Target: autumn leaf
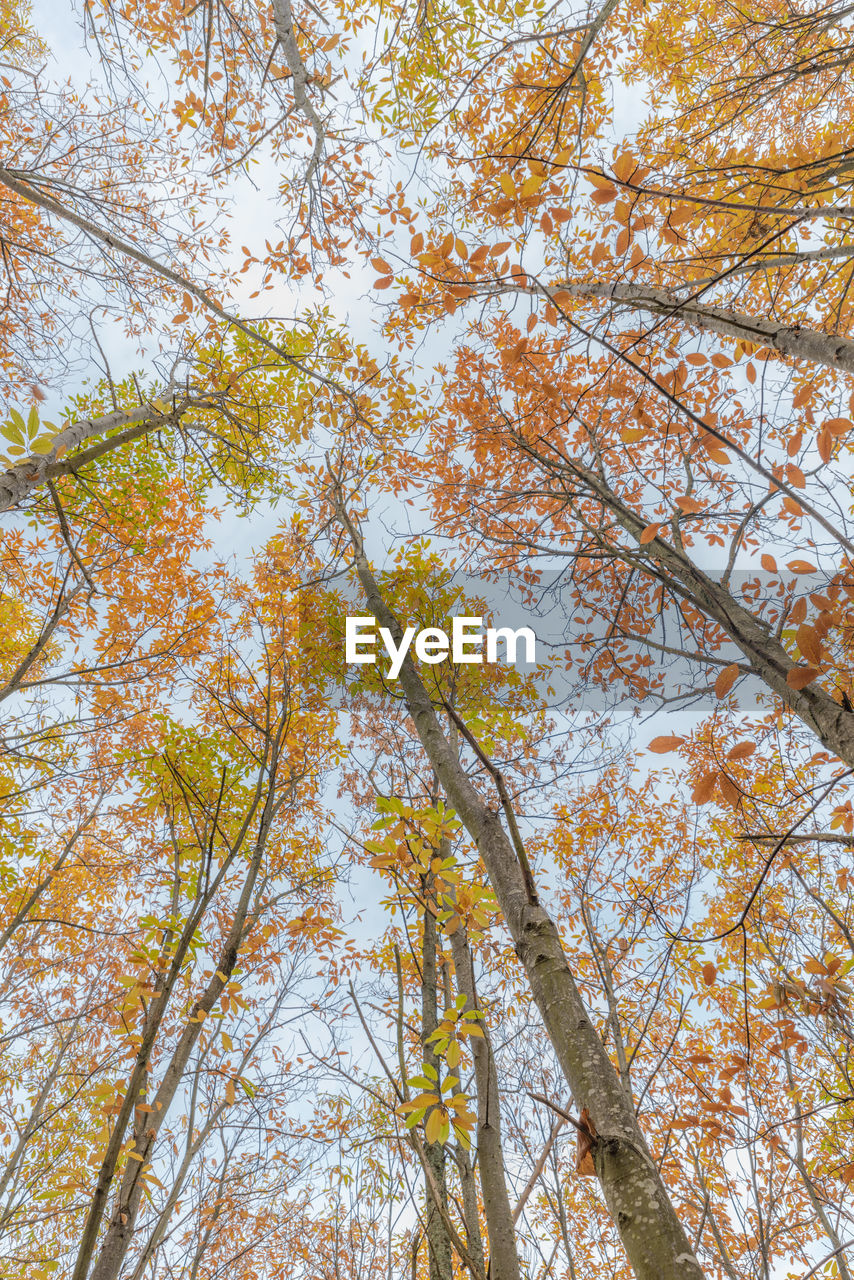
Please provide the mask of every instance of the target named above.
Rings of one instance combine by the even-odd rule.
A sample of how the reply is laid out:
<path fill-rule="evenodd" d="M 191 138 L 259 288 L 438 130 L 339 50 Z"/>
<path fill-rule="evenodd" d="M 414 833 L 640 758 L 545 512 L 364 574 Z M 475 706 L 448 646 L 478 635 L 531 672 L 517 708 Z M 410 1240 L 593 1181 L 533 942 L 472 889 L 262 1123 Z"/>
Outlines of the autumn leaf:
<path fill-rule="evenodd" d="M 805 688 L 815 680 L 821 673 L 815 667 L 807 666 L 798 666 L 792 668 L 787 672 L 786 681 L 787 685 L 794 690 L 799 691 Z"/>
<path fill-rule="evenodd" d="M 713 770 L 703 775 L 694 788 L 692 794 L 692 799 L 695 804 L 699 805 L 703 805 L 709 802 L 712 798 L 719 778 L 719 774 L 718 770 Z"/>
<path fill-rule="evenodd" d="M 730 691 L 740 675 L 740 670 L 737 663 L 732 663 L 722 669 L 716 678 L 714 686 L 716 696 L 720 699 L 724 698 Z"/>

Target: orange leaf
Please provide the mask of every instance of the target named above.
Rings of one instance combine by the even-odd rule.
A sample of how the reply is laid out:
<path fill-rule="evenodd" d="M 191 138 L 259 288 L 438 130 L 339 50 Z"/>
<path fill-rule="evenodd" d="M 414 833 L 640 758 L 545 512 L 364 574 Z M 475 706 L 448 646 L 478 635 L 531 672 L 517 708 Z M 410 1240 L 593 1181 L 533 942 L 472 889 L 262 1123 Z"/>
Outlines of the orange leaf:
<path fill-rule="evenodd" d="M 802 443 L 803 435 L 803 431 L 798 431 L 789 441 L 787 447 L 787 453 L 790 458 L 796 456 L 800 450 Z"/>
<path fill-rule="evenodd" d="M 717 769 L 704 775 L 696 785 L 692 794 L 692 801 L 699 806 L 709 802 L 712 798 L 719 775 Z"/>
<path fill-rule="evenodd" d="M 392 266 L 386 262 L 382 257 L 375 257 L 370 260 L 372 265 L 376 271 L 383 275 L 392 274 L 393 270 Z"/>
<path fill-rule="evenodd" d="M 831 433 L 825 427 L 817 433 L 816 439 L 816 443 L 818 451 L 823 463 L 827 464 L 831 461 L 833 448 L 833 438 Z"/>
<path fill-rule="evenodd" d="M 617 198 L 618 194 L 617 188 L 609 184 L 608 185 L 596 187 L 589 197 L 596 204 L 605 204 L 614 202 Z"/>
<path fill-rule="evenodd" d="M 797 691 L 802 690 L 815 680 L 820 673 L 816 668 L 807 666 L 800 666 L 791 668 L 787 674 L 786 681 L 788 686 Z"/>
<path fill-rule="evenodd" d="M 387 276 L 374 281 L 374 288 L 380 290 L 389 288 L 393 282 L 393 276 Z"/>
<path fill-rule="evenodd" d="M 801 654 L 811 665 L 816 666 L 820 664 L 822 659 L 822 648 L 820 638 L 814 627 L 808 624 L 802 624 L 798 629 L 796 635 L 797 646 Z"/>
<path fill-rule="evenodd" d="M 850 419 L 842 417 L 826 420 L 823 424 L 823 428 L 831 432 L 832 435 L 840 435 L 845 434 L 851 430 L 854 425 Z"/>
<path fill-rule="evenodd" d="M 677 749 L 684 744 L 685 740 L 682 736 L 666 736 L 655 737 L 648 745 L 648 750 L 661 754 L 669 752 Z"/>
<path fill-rule="evenodd" d="M 721 670 L 715 681 L 714 689 L 717 697 L 723 699 L 731 689 L 738 678 L 740 671 L 737 663 L 732 663 Z"/>
<path fill-rule="evenodd" d="M 777 567 L 776 560 L 770 555 L 766 553 L 761 556 L 760 562 L 762 566 L 767 572 L 776 573 L 777 571 Z"/>
<path fill-rule="evenodd" d="M 742 798 L 742 793 L 736 784 L 726 774 L 721 773 L 719 779 L 719 784 L 721 793 L 724 799 L 730 804 L 733 809 L 736 809 L 740 803 Z"/>
<path fill-rule="evenodd" d="M 639 539 L 640 545 L 645 545 L 651 543 L 658 535 L 663 526 L 661 523 L 655 523 L 647 526 L 642 532 Z"/>
<path fill-rule="evenodd" d="M 730 460 L 728 455 L 724 451 L 719 440 L 711 432 L 698 437 L 698 442 L 711 458 L 720 465 L 728 465 Z"/>
<path fill-rule="evenodd" d="M 703 981 L 707 985 L 712 985 L 715 981 L 718 972 L 716 967 L 713 963 L 709 962 L 703 965 L 702 972 Z"/>
<path fill-rule="evenodd" d="M 675 504 L 681 511 L 691 514 L 701 512 L 706 508 L 704 504 L 688 496 L 680 496 L 675 499 Z"/>
<path fill-rule="evenodd" d="M 745 741 L 735 745 L 729 752 L 727 758 L 734 761 L 745 759 L 751 755 L 756 749 L 756 744 L 753 742 Z"/>
<path fill-rule="evenodd" d="M 816 566 L 807 560 L 796 559 L 789 562 L 787 567 L 792 572 L 798 574 L 804 574 L 817 572 Z"/>

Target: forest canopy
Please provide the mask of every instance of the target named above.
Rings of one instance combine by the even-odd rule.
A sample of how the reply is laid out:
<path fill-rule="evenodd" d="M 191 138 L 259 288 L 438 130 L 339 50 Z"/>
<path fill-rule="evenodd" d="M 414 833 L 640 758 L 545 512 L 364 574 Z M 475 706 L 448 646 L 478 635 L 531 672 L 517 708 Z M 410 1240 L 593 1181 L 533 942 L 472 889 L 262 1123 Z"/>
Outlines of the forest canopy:
<path fill-rule="evenodd" d="M 852 1279 L 854 1264 L 854 164 L 854 7 L 820 0 L 555 0 L 84 0 L 68 6 L 0 0 L 0 703 L 0 1272 L 4 1280 L 765 1280 Z"/>

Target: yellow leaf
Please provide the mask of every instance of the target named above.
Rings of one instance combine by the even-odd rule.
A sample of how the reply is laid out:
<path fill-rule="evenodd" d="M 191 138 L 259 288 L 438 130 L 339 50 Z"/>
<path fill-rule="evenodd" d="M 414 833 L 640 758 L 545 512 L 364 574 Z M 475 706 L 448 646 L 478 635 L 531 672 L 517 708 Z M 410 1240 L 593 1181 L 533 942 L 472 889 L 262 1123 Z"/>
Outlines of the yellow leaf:
<path fill-rule="evenodd" d="M 427 1142 L 431 1144 L 436 1142 L 440 1134 L 447 1117 L 445 1109 L 441 1107 L 434 1107 L 425 1125 L 425 1134 Z"/>

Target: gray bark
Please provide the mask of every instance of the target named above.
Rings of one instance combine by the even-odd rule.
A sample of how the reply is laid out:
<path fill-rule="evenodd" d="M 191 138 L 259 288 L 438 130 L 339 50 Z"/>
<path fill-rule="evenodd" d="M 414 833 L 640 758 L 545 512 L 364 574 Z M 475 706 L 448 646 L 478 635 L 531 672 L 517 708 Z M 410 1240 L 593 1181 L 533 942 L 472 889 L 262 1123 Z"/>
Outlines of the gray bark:
<path fill-rule="evenodd" d="M 674 293 L 631 283 L 603 283 L 568 283 L 539 291 L 549 294 L 563 291 L 576 298 L 596 298 L 679 320 L 700 329 L 747 341 L 758 346 L 768 346 L 789 357 L 854 373 L 854 340 L 799 325 L 788 325 L 721 307 L 703 304 L 690 298 L 682 300 Z"/>
<path fill-rule="evenodd" d="M 469 780 L 440 725 L 433 706 L 409 654 L 403 661 L 399 681 L 423 748 L 452 805 L 477 846 L 569 1088 L 580 1106 L 586 1107 L 598 1134 L 592 1154 L 603 1194 L 637 1280 L 697 1280 L 703 1273 L 642 1135 L 632 1105 L 588 1015 L 569 966 L 556 926 L 544 908 L 532 903 L 520 863 L 497 814 L 485 804 Z M 371 573 L 357 532 L 339 501 L 338 515 L 353 540 L 358 573 L 371 611 L 400 643 L 402 632 L 399 623 L 386 604 Z"/>
<path fill-rule="evenodd" d="M 689 601 L 719 625 L 748 659 L 753 670 L 817 736 L 824 746 L 849 766 L 854 767 L 854 715 L 837 702 L 815 681 L 799 691 L 787 684 L 787 675 L 798 667 L 775 636 L 747 609 L 739 604 L 725 585 L 712 579 L 694 564 L 682 549 L 662 538 L 657 537 L 639 549 L 636 556 L 629 552 L 625 556 L 626 562 L 648 572 L 648 561 L 653 561 L 676 594 Z M 623 503 L 599 475 L 577 464 L 567 464 L 565 469 L 576 478 L 582 479 L 623 529 L 639 542 L 646 525 L 645 519 Z"/>
<path fill-rule="evenodd" d="M 486 1277 L 486 1267 L 480 1223 L 478 1195 L 473 1165 L 468 1152 L 458 1145 L 455 1154 L 459 1172 L 462 1207 L 468 1249 L 478 1269 L 476 1275 Z"/>
<path fill-rule="evenodd" d="M 72 473 L 76 465 L 83 465 L 92 458 L 59 459 L 88 440 L 120 427 L 135 429 L 133 438 L 164 425 L 174 425 L 195 401 L 186 396 L 165 407 L 150 403 L 131 410 L 118 410 L 97 418 L 82 419 L 70 424 L 55 436 L 50 451 L 44 454 L 32 454 L 15 465 L 0 476 L 0 511 L 8 510 L 18 505 L 33 491 L 55 478 Z M 128 442 L 128 438 L 123 431 L 121 441 L 116 437 L 106 442 L 102 452 Z M 164 394 L 167 399 L 171 397 L 171 388 L 167 388 Z"/>

